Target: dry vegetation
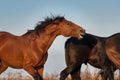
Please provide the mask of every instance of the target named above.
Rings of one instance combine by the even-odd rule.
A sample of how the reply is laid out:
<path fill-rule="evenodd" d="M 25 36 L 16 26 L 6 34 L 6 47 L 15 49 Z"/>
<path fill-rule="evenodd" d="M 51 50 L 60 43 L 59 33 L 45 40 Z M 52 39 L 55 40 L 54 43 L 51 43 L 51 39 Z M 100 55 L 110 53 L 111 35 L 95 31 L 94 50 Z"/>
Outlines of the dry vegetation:
<path fill-rule="evenodd" d="M 22 73 L 16 72 L 18 73 L 13 73 L 9 72 L 8 74 L 7 72 L 7 77 L 4 77 L 0 78 L 0 80 L 33 80 L 32 77 L 28 76 L 22 76 Z M 96 70 L 92 73 L 91 74 L 88 67 L 84 72 L 81 73 L 81 76 L 82 80 L 95 80 L 95 77 L 98 71 Z M 47 72 L 44 78 L 44 80 L 59 80 L 59 74 L 53 73 L 55 74 L 49 74 Z M 115 75 L 115 80 L 120 80 L 120 77 L 117 75 Z M 71 80 L 70 77 L 65 80 Z M 100 76 L 98 80 L 102 80 Z"/>

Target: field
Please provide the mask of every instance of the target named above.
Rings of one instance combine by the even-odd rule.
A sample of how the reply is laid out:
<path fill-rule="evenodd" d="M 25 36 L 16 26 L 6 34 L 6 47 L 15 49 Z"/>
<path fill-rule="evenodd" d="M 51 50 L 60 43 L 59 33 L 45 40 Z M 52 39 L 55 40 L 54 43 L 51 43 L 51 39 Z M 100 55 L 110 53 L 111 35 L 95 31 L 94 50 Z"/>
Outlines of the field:
<path fill-rule="evenodd" d="M 33 80 L 31 76 L 22 76 L 22 73 L 16 72 L 18 73 L 12 73 L 10 72 L 6 74 L 8 76 L 6 77 L 1 77 L 0 80 Z M 90 73 L 89 69 L 87 69 L 83 72 L 81 72 L 81 76 L 82 80 L 95 80 L 95 77 L 98 71 L 99 70 L 96 70 L 92 73 Z M 44 80 L 59 80 L 59 74 L 53 73 L 55 74 L 50 74 L 46 73 L 44 77 Z M 120 78 L 116 73 L 115 76 L 115 80 L 120 80 Z M 70 76 L 65 80 L 71 80 L 70 77 Z M 102 80 L 100 76 L 98 79 L 98 80 Z"/>

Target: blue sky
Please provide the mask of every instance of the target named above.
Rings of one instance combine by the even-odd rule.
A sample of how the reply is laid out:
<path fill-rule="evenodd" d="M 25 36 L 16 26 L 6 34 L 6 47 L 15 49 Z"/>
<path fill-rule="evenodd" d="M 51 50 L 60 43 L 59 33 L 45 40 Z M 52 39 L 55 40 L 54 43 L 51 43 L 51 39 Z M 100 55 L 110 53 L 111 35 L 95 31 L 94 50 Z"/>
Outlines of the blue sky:
<path fill-rule="evenodd" d="M 46 16 L 50 16 L 51 12 L 54 15 L 58 15 L 65 16 L 65 18 L 81 26 L 86 29 L 86 32 L 96 35 L 101 36 L 108 36 L 118 32 L 120 32 L 120 0 L 0 0 L 0 31 L 7 31 L 12 33 L 18 35 L 24 34 L 28 29 L 33 29 L 37 23 L 39 21 L 43 20 Z M 59 73 L 61 70 L 65 68 L 64 53 L 64 43 L 67 38 L 62 37 L 64 36 L 60 36 L 56 38 L 53 44 L 49 50 L 49 56 L 46 64 L 45 65 L 45 72 L 49 73 L 53 73 L 55 72 Z M 6 70 L 9 71 L 11 70 Z"/>

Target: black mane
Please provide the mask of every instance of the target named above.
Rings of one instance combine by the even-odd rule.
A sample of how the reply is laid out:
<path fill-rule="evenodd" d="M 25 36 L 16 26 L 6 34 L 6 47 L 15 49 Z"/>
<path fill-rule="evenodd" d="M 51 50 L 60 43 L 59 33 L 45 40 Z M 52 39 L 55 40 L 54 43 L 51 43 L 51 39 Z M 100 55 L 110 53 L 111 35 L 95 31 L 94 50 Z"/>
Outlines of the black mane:
<path fill-rule="evenodd" d="M 44 31 L 44 28 L 48 26 L 47 25 L 51 24 L 56 20 L 62 21 L 64 19 L 63 15 L 61 18 L 61 16 L 57 16 L 57 17 L 52 16 L 51 18 L 47 17 L 43 20 L 45 21 L 42 21 L 38 22 L 37 26 L 35 28 L 36 33 L 38 33 Z"/>
<path fill-rule="evenodd" d="M 28 30 L 25 34 L 21 35 L 24 36 L 29 34 L 35 31 L 33 30 Z"/>
<path fill-rule="evenodd" d="M 35 30 L 29 30 L 24 34 L 22 35 L 24 36 L 31 33 L 35 31 L 38 35 L 39 33 L 40 32 L 44 31 L 44 28 L 48 26 L 47 25 L 51 24 L 56 20 L 63 21 L 61 20 L 66 19 L 62 16 L 55 16 L 57 17 L 53 16 L 51 18 L 47 17 L 43 20 L 45 21 L 39 21 L 37 25 L 34 29 Z"/>

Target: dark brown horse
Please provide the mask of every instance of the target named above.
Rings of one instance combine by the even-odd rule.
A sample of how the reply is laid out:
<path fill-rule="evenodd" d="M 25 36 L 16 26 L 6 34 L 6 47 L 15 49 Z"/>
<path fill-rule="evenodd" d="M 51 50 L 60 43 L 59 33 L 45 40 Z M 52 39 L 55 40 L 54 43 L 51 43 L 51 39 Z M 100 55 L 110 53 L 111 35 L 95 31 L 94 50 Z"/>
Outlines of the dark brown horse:
<path fill-rule="evenodd" d="M 1 73 L 7 69 L 9 67 L 15 68 L 18 69 L 23 69 L 29 73 L 31 75 L 32 75 L 35 80 L 43 80 L 42 76 L 43 74 L 44 65 L 46 61 L 47 57 L 47 51 L 56 37 L 60 35 L 62 35 L 66 37 L 72 36 L 73 37 L 82 38 L 83 34 L 84 36 L 85 30 L 83 28 L 75 24 L 70 21 L 67 20 L 63 17 L 61 17 L 57 16 L 59 17 L 48 18 L 48 17 L 44 20 L 46 21 L 42 21 L 36 26 L 34 30 L 31 30 L 21 36 L 17 36 L 7 32 L 0 32 L 0 73 Z"/>
<path fill-rule="evenodd" d="M 114 80 L 114 76 L 113 73 L 115 69 L 116 71 L 116 66 L 109 60 L 106 54 L 105 47 L 106 40 L 110 37 L 100 37 L 93 35 L 89 34 L 85 34 L 83 38 L 84 39 L 79 40 L 75 38 L 70 38 L 66 41 L 65 46 L 65 57 L 67 66 L 61 73 L 60 80 L 65 80 L 65 78 L 69 75 L 67 74 L 71 74 L 73 80 L 81 80 L 80 75 L 80 71 L 82 63 L 88 64 L 86 63 L 88 63 L 97 68 L 103 69 L 103 73 L 102 76 L 103 80 L 108 80 L 106 79 L 113 80 Z M 116 35 L 118 35 L 117 33 Z"/>

